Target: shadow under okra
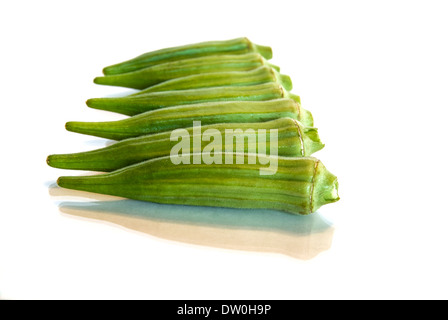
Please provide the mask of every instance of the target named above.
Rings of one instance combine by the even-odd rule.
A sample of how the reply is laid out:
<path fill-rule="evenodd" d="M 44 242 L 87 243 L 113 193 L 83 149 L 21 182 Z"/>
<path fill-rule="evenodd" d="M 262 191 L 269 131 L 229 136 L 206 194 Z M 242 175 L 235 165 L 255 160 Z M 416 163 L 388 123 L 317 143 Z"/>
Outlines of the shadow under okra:
<path fill-rule="evenodd" d="M 162 239 L 201 246 L 244 251 L 283 254 L 298 259 L 307 260 L 312 258 L 331 247 L 334 226 L 323 218 L 317 213 L 306 216 L 294 215 L 273 210 L 238 209 L 160 204 L 134 200 L 99 197 L 100 201 L 79 202 L 75 201 L 65 201 L 59 202 L 60 211 L 71 216 L 96 220 L 121 226 L 127 229 Z M 83 192 L 67 190 L 51 185 L 50 192 L 53 196 L 85 196 Z"/>

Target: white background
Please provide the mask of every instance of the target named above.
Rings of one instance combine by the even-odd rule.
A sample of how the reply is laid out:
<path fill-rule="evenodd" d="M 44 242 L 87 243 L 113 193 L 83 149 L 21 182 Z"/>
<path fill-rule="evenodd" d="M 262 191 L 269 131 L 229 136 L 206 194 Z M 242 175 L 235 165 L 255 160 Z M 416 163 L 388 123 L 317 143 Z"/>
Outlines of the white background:
<path fill-rule="evenodd" d="M 448 256 L 447 163 L 448 9 L 445 1 L 128 1 L 81 1 L 70 3 L 58 1 L 25 1 L 3 2 L 0 6 L 1 45 L 0 74 L 1 90 L 0 299 L 446 299 Z M 48 154 L 83 151 L 104 146 L 108 141 L 64 131 L 64 123 L 71 120 L 89 121 L 115 119 L 121 116 L 87 108 L 84 103 L 88 98 L 127 93 L 125 89 L 95 85 L 91 80 L 106 66 L 151 50 L 201 41 L 230 39 L 246 35 L 253 42 L 273 47 L 273 62 L 293 79 L 293 93 L 300 95 L 304 107 L 311 111 L 326 147 L 316 155 L 339 179 L 341 200 L 308 217 L 296 217 L 274 212 L 249 213 L 241 211 L 154 205 L 65 190 L 54 186 L 59 175 L 80 173 L 49 168 L 45 161 Z"/>

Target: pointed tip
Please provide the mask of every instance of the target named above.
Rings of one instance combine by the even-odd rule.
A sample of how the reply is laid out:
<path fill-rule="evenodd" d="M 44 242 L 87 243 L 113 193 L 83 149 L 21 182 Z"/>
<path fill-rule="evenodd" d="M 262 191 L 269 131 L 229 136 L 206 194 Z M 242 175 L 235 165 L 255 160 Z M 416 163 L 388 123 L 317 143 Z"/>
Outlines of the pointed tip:
<path fill-rule="evenodd" d="M 94 83 L 97 84 L 102 84 L 102 78 L 105 78 L 102 76 L 98 77 L 95 77 L 93 80 Z"/>
<path fill-rule="evenodd" d="M 116 86 L 120 86 L 119 82 L 118 84 L 117 81 L 117 76 L 112 75 L 114 74 L 110 74 L 106 76 L 101 76 L 95 77 L 93 81 L 95 84 L 102 85 Z"/>
<path fill-rule="evenodd" d="M 86 102 L 85 102 L 88 107 L 91 107 L 92 103 L 94 103 L 94 100 L 93 102 L 91 101 L 95 98 L 91 98 L 91 99 L 86 100 Z"/>
<path fill-rule="evenodd" d="M 85 177 L 81 176 L 62 176 L 58 178 L 56 182 L 59 187 L 76 190 L 81 190 L 83 189 L 79 188 L 80 182 Z"/>
<path fill-rule="evenodd" d="M 112 74 L 105 76 L 99 76 L 94 78 L 93 82 L 96 84 L 100 85 L 117 86 L 122 86 L 118 83 L 117 82 L 117 77 Z"/>
<path fill-rule="evenodd" d="M 65 128 L 66 130 L 72 132 L 74 132 L 75 123 L 77 122 L 71 121 L 67 122 L 66 121 Z"/>
<path fill-rule="evenodd" d="M 89 135 L 95 135 L 94 127 L 94 123 L 86 122 L 69 121 L 65 125 L 66 130 L 71 132 Z"/>
<path fill-rule="evenodd" d="M 86 105 L 90 108 L 102 110 L 106 110 L 102 108 L 104 107 L 102 106 L 105 104 L 101 102 L 106 102 L 108 98 L 91 98 L 85 101 Z"/>
<path fill-rule="evenodd" d="M 89 108 L 117 113 L 130 116 L 136 115 L 142 111 L 136 111 L 130 108 L 129 107 L 129 103 L 126 103 L 128 97 L 120 97 L 118 98 L 91 98 L 86 101 L 86 104 Z"/>
<path fill-rule="evenodd" d="M 59 177 L 56 182 L 57 185 L 61 187 L 63 187 L 64 183 L 63 184 L 64 177 Z"/>
<path fill-rule="evenodd" d="M 132 61 L 134 59 L 130 59 L 132 60 L 125 61 L 115 64 L 107 66 L 102 69 L 103 74 L 106 78 L 110 76 L 117 76 L 126 73 L 135 71 L 141 68 L 143 68 L 133 64 Z"/>
<path fill-rule="evenodd" d="M 62 176 L 58 178 L 56 182 L 59 187 L 76 190 L 80 190 L 76 183 L 79 178 L 75 176 Z M 79 177 L 82 178 L 84 177 Z"/>
<path fill-rule="evenodd" d="M 49 155 L 47 158 L 47 164 L 51 167 L 61 169 L 71 169 L 66 166 L 64 166 L 66 157 L 66 155 L 62 154 L 56 154 L 52 155 Z"/>
<path fill-rule="evenodd" d="M 103 75 L 108 76 L 106 75 L 111 75 L 112 73 L 110 70 L 110 66 L 106 66 L 108 67 L 104 67 L 102 70 Z"/>
<path fill-rule="evenodd" d="M 102 182 L 107 181 L 108 177 L 108 173 L 104 173 L 102 174 L 87 175 L 73 176 L 62 176 L 57 179 L 57 185 L 63 188 L 82 191 L 90 192 L 107 194 L 101 187 Z"/>
<path fill-rule="evenodd" d="M 114 65 L 109 65 L 103 68 L 102 71 L 103 75 L 107 77 L 107 76 L 111 76 L 118 75 L 123 73 L 128 72 L 127 70 L 122 68 L 122 66 L 124 63 L 123 61 L 122 63 L 112 64 Z"/>
<path fill-rule="evenodd" d="M 67 122 L 65 126 L 66 130 L 71 132 L 103 138 L 113 140 L 122 140 L 131 137 L 137 136 L 139 134 L 126 132 L 127 131 L 122 129 L 125 127 L 121 119 L 116 121 L 96 122 L 89 122 L 73 121 Z"/>

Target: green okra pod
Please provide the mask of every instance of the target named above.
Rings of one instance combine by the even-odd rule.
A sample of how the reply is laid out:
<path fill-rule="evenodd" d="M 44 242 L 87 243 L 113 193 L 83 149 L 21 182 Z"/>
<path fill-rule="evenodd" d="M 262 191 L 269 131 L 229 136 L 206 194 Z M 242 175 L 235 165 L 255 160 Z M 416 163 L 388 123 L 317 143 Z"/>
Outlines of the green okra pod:
<path fill-rule="evenodd" d="M 115 121 L 99 122 L 76 122 L 72 121 L 66 123 L 66 129 L 69 131 L 115 140 L 121 140 L 138 136 L 163 132 L 180 128 L 187 128 L 192 126 L 193 121 L 201 121 L 202 125 L 206 125 L 222 123 L 249 123 L 269 121 L 284 117 L 288 117 L 300 121 L 304 126 L 313 127 L 313 119 L 310 112 L 301 107 L 300 103 L 292 99 L 283 98 L 274 100 L 260 101 L 225 101 L 183 105 L 153 110 L 127 118 Z"/>
<path fill-rule="evenodd" d="M 210 140 L 214 146 L 220 142 L 221 151 L 229 150 L 229 146 L 234 152 L 253 153 L 259 153 L 259 145 L 264 144 L 265 154 L 271 154 L 271 147 L 276 148 L 278 156 L 306 157 L 323 148 L 324 144 L 320 140 L 316 128 L 306 127 L 296 120 L 289 118 L 281 118 L 272 121 L 251 123 L 222 123 L 202 126 L 201 124 L 185 129 L 189 140 L 189 151 L 193 153 L 202 152 L 206 146 L 210 146 Z M 47 158 L 47 162 L 50 166 L 63 169 L 103 171 L 113 171 L 134 164 L 155 158 L 169 156 L 172 149 L 178 144 L 177 139 L 171 139 L 172 131 L 148 135 L 126 139 L 101 149 L 71 154 L 61 154 L 51 155 Z M 271 130 L 275 130 L 275 137 L 271 138 Z"/>
<path fill-rule="evenodd" d="M 280 85 L 275 83 L 267 83 L 263 84 L 246 86 L 216 87 L 185 90 L 154 92 L 134 96 L 130 96 L 115 98 L 94 98 L 87 100 L 86 104 L 91 108 L 109 111 L 131 116 L 152 110 L 171 106 L 193 104 L 207 102 L 230 101 L 261 101 L 284 98 L 290 98 L 294 99 L 300 103 L 300 99 L 298 96 L 288 92 Z"/>
<path fill-rule="evenodd" d="M 248 53 L 258 53 L 266 59 L 272 59 L 272 49 L 267 46 L 258 45 L 253 43 L 248 38 L 239 38 L 235 39 L 220 41 L 210 41 L 167 48 L 145 53 L 129 60 L 106 67 L 102 70 L 105 75 L 112 75 L 125 73 L 135 71 L 144 68 L 167 62 L 180 60 L 190 58 L 202 57 L 212 55 L 227 55 L 232 54 L 236 55 Z"/>
<path fill-rule="evenodd" d="M 135 96 L 147 93 L 154 92 L 178 90 L 185 90 L 201 88 L 228 86 L 237 86 L 254 85 L 272 82 L 274 83 L 278 83 L 288 91 L 292 91 L 292 82 L 289 76 L 278 73 L 277 71 L 270 67 L 263 66 L 256 69 L 248 71 L 241 71 L 219 72 L 195 74 L 162 82 L 162 83 L 152 86 L 151 86 L 130 96 Z"/>
<path fill-rule="evenodd" d="M 256 53 L 251 53 L 242 55 L 229 55 L 209 56 L 182 60 L 164 63 L 135 71 L 116 75 L 97 77 L 93 81 L 98 84 L 124 87 L 138 89 L 143 89 L 160 83 L 169 80 L 196 74 L 215 72 L 242 71 L 252 70 L 264 66 L 268 66 L 280 71 L 279 67 L 269 63 L 260 55 Z"/>
<path fill-rule="evenodd" d="M 229 153 L 215 154 L 215 163 L 205 163 L 204 158 L 199 164 L 192 164 L 197 154 L 189 155 L 190 164 L 182 162 L 178 164 L 173 163 L 172 157 L 163 157 L 153 159 L 108 173 L 88 176 L 70 176 L 60 177 L 57 182 L 60 187 L 159 203 L 237 208 L 270 209 L 279 210 L 294 214 L 310 214 L 323 205 L 334 202 L 339 200 L 337 178 L 327 170 L 319 160 L 311 157 L 296 158 L 290 157 L 278 157 L 258 155 L 256 163 L 249 163 L 251 154 Z M 272 161 L 276 163 L 275 172 L 271 168 Z M 244 161 L 238 163 L 238 157 Z"/>

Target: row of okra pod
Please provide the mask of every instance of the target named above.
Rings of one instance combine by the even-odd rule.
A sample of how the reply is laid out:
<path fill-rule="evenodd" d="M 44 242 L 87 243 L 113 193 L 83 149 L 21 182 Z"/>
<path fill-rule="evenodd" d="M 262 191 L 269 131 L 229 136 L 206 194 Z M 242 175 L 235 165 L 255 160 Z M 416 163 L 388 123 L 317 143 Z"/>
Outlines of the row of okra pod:
<path fill-rule="evenodd" d="M 269 46 L 257 45 L 245 37 L 230 40 L 202 42 L 152 51 L 103 69 L 103 75 L 93 80 L 97 84 L 137 89 L 137 92 L 120 97 L 93 98 L 86 101 L 88 107 L 126 115 L 124 119 L 114 121 L 92 122 L 66 122 L 66 129 L 73 132 L 114 140 L 112 144 L 96 150 L 67 154 L 55 154 L 48 156 L 47 163 L 54 168 L 95 171 L 99 173 L 82 176 L 77 175 L 60 177 L 57 182 L 60 187 L 158 203 L 252 209 L 273 209 L 295 214 L 310 214 L 322 206 L 339 200 L 337 179 L 313 154 L 324 147 L 318 134 L 311 112 L 302 107 L 299 96 L 292 93 L 292 79 L 281 72 L 278 66 L 268 62 L 272 57 L 272 50 Z"/>

